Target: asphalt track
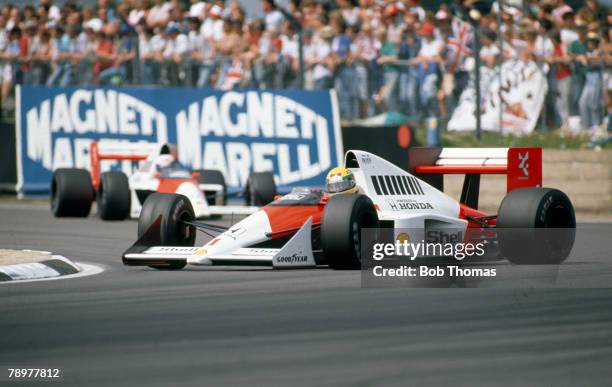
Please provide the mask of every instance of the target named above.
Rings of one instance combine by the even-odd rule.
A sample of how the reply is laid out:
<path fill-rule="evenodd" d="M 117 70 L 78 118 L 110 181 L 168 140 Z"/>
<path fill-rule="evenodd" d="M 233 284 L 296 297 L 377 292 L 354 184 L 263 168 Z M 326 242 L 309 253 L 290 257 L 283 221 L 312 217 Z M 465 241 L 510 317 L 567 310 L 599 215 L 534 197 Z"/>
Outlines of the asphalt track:
<path fill-rule="evenodd" d="M 0 207 L 0 247 L 50 250 L 79 261 L 104 265 L 104 273 L 79 279 L 0 285 L 0 366 L 63 367 L 62 384 L 79 386 L 94 385 L 201 386 L 239 385 L 280 386 L 341 385 L 459 385 L 608 386 L 612 384 L 612 289 L 586 289 L 582 287 L 612 287 L 612 270 L 585 262 L 569 266 L 575 289 L 362 289 L 359 272 L 338 272 L 328 269 L 289 271 L 249 270 L 185 270 L 178 272 L 161 272 L 146 268 L 126 268 L 120 264 L 120 255 L 131 243 L 137 228 L 134 221 L 105 223 L 93 217 L 86 219 L 54 219 L 46 206 L 2 203 Z M 579 227 L 589 236 L 595 249 L 610 241 L 612 224 L 584 224 Z"/>

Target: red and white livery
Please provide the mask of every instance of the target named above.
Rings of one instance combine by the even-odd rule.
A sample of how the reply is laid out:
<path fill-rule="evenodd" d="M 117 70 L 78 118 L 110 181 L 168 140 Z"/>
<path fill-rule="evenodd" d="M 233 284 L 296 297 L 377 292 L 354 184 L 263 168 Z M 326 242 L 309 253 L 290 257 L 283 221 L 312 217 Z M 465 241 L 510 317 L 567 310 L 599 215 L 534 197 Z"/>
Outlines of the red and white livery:
<path fill-rule="evenodd" d="M 180 164 L 177 159 L 175 146 L 168 144 L 161 144 L 141 142 L 92 142 L 90 148 L 91 171 L 73 168 L 59 169 L 53 173 L 51 192 L 51 207 L 55 216 L 88 216 L 94 199 L 97 203 L 99 216 L 104 220 L 121 220 L 129 217 L 138 218 L 145 200 L 151 193 L 183 194 L 189 201 L 196 218 L 207 218 L 213 216 L 230 214 L 247 215 L 257 211 L 257 206 L 225 206 L 227 194 L 225 180 L 221 172 L 214 170 L 205 170 L 191 171 Z M 133 171 L 127 174 L 122 171 L 113 171 L 101 172 L 103 162 L 116 161 L 128 164 L 126 169 Z"/>
<path fill-rule="evenodd" d="M 371 153 L 355 150 L 346 152 L 344 164 L 354 175 L 360 193 L 328 195 L 320 190 L 299 188 L 269 204 L 227 229 L 195 221 L 184 199 L 178 196 L 160 195 L 150 198 L 143 206 L 157 209 L 139 220 L 139 240 L 122 255 L 124 264 L 178 269 L 186 265 L 255 265 L 275 268 L 312 267 L 323 264 L 336 268 L 359 268 L 361 263 L 361 229 L 366 228 L 393 228 L 398 234 L 402 229 L 421 230 L 422 235 L 411 235 L 412 240 L 419 240 L 430 231 L 454 230 L 457 235 L 466 235 L 467 228 L 491 230 L 501 226 L 511 228 L 576 227 L 572 203 L 560 190 L 541 188 L 541 148 L 456 149 L 418 148 L 410 151 L 408 172 Z M 508 193 L 495 216 L 477 210 L 480 174 L 507 174 Z M 458 172 L 466 175 L 461 200 L 456 200 L 442 191 L 442 175 Z M 195 228 L 221 233 L 202 246 L 194 248 Z"/>

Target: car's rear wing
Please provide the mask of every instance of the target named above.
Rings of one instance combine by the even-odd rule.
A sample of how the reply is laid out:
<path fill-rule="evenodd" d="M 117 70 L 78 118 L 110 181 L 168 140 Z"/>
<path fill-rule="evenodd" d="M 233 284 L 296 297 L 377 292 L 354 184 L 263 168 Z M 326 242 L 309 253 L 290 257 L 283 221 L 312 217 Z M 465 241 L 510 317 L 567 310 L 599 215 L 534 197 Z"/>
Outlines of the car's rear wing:
<path fill-rule="evenodd" d="M 478 203 L 478 194 L 480 183 L 480 174 L 497 174 L 506 175 L 506 188 L 508 192 L 518 188 L 542 186 L 542 149 L 538 147 L 482 148 L 446 148 L 436 147 L 426 148 L 417 147 L 409 149 L 408 161 L 409 172 L 443 191 L 443 174 L 466 174 L 460 202 L 477 209 Z"/>
<path fill-rule="evenodd" d="M 123 142 L 107 141 L 99 142 L 93 141 L 90 145 L 90 159 L 92 183 L 95 190 L 97 191 L 100 180 L 100 162 L 103 160 L 117 160 L 140 161 L 145 160 L 154 152 L 160 151 L 160 144 L 155 143 L 137 142 Z M 162 145 L 168 147 L 167 152 L 172 154 L 173 150 L 167 145 Z"/>

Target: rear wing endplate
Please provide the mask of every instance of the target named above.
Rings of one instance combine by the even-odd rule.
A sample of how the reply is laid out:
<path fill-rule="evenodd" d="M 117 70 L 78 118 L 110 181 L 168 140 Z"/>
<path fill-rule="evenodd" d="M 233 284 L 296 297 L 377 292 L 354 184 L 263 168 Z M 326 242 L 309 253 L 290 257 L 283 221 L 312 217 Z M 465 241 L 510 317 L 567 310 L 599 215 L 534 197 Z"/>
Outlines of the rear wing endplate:
<path fill-rule="evenodd" d="M 154 152 L 158 151 L 161 145 L 156 143 L 134 142 L 125 142 L 105 141 L 101 142 L 93 141 L 90 145 L 90 156 L 91 174 L 93 186 L 97 192 L 100 180 L 100 162 L 103 160 L 117 160 L 140 161 L 145 160 Z M 172 148 L 168 148 L 168 152 L 172 152 Z"/>
<path fill-rule="evenodd" d="M 439 147 L 425 148 L 409 148 L 408 158 L 409 172 L 413 174 L 437 188 L 443 192 L 443 174 L 466 174 L 461 202 L 476 208 L 480 178 L 481 174 L 497 174 L 506 175 L 507 192 L 524 187 L 542 187 L 542 149 L 538 147 L 484 148 L 443 148 Z"/>

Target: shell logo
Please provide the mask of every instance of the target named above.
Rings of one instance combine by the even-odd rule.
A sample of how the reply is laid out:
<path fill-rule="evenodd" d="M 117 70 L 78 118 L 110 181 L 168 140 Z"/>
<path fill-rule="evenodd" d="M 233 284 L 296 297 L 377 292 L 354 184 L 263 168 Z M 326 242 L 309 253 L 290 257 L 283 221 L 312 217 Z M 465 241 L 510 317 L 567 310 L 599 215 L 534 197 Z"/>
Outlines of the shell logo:
<path fill-rule="evenodd" d="M 197 250 L 193 253 L 196 255 L 204 255 L 208 253 L 207 249 L 201 248 Z"/>
<path fill-rule="evenodd" d="M 403 244 L 405 242 L 409 243 L 411 240 L 410 235 L 407 233 L 401 233 L 396 236 L 396 240 Z"/>

